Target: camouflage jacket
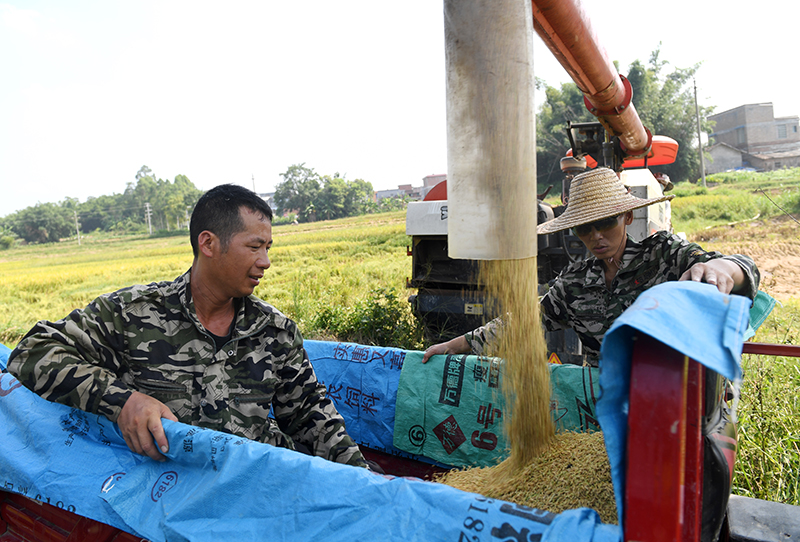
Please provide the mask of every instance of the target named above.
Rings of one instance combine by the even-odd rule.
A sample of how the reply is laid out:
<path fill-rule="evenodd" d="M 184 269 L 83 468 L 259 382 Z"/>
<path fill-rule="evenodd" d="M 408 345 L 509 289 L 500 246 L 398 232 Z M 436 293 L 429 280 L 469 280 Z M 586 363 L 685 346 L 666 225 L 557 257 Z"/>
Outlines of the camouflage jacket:
<path fill-rule="evenodd" d="M 581 340 L 590 365 L 597 365 L 602 338 L 612 324 L 635 300 L 645 290 L 663 282 L 675 281 L 694 264 L 720 258 L 732 261 L 741 267 L 745 275 L 747 284 L 741 294 L 753 299 L 757 293 L 760 277 L 759 272 L 751 258 L 741 255 L 726 256 L 717 252 L 706 252 L 698 245 L 666 232 L 657 232 L 639 243 L 628 237 L 620 268 L 610 287 L 606 286 L 602 261 L 592 257 L 572 264 L 560 273 L 541 300 L 542 321 L 546 331 L 573 328 Z M 491 343 L 502 328 L 502 320 L 496 319 L 465 335 L 475 354 L 482 354 L 486 344 Z"/>
<path fill-rule="evenodd" d="M 336 462 L 367 466 L 357 445 L 346 432 L 344 421 L 319 383 L 305 351 L 302 337 L 294 322 L 253 295 L 240 301 L 231 338 L 220 351 L 197 317 L 189 288 L 189 271 L 174 281 L 132 287 L 99 297 L 83 310 L 75 310 L 66 318 L 57 322 L 39 321 L 9 356 L 8 369 L 27 387 L 44 398 L 104 416 L 115 422 L 133 389 L 151 396 L 166 404 L 180 421 L 291 449 L 299 442 L 314 454 Z"/>

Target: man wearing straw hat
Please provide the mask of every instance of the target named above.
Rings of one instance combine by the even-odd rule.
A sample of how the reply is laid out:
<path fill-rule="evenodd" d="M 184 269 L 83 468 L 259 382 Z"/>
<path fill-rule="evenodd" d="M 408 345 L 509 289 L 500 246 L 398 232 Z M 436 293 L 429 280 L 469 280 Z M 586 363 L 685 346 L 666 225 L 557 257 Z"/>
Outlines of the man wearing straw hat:
<path fill-rule="evenodd" d="M 660 283 L 677 280 L 700 281 L 715 285 L 723 294 L 735 293 L 754 299 L 758 289 L 760 275 L 752 259 L 742 255 L 726 256 L 717 252 L 706 252 L 700 246 L 664 231 L 658 232 L 638 243 L 627 235 L 625 228 L 633 222 L 633 210 L 667 200 L 674 196 L 645 199 L 632 196 L 614 171 L 607 168 L 598 168 L 576 176 L 571 185 L 569 202 L 563 214 L 538 226 L 537 234 L 550 234 L 571 228 L 587 248 L 590 256 L 564 269 L 541 300 L 542 323 L 548 331 L 573 328 L 581 340 L 590 365 L 597 365 L 602 338 L 613 322 L 633 303 L 640 293 Z M 495 319 L 484 326 L 449 341 L 431 346 L 425 352 L 423 363 L 435 354 L 482 354 L 486 345 L 494 340 L 502 321 Z"/>

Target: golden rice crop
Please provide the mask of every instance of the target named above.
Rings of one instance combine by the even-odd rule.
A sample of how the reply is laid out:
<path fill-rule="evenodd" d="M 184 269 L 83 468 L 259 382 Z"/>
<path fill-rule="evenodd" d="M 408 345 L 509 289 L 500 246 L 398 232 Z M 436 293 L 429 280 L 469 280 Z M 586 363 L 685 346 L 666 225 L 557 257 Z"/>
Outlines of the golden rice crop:
<path fill-rule="evenodd" d="M 64 317 L 73 309 L 83 307 L 99 295 L 132 285 L 173 279 L 188 269 L 193 261 L 188 235 L 162 238 L 150 238 L 145 236 L 115 237 L 88 235 L 78 245 L 76 240 L 53 244 L 16 247 L 0 253 L 0 342 L 12 347 L 40 318 L 54 320 Z M 272 266 L 254 293 L 301 323 L 322 304 L 347 307 L 364 298 L 375 288 L 393 287 L 403 292 L 410 265 L 405 248 L 408 243 L 404 230 L 404 212 L 394 212 L 335 221 L 291 226 L 276 226 L 273 231 L 274 247 L 270 254 Z"/>
<path fill-rule="evenodd" d="M 477 468 L 451 471 L 436 477 L 436 481 L 466 491 L 480 494 L 490 498 L 504 500 L 531 507 L 556 513 L 585 506 L 594 509 L 605 523 L 617 523 L 616 507 L 608 459 L 605 450 L 602 432 L 576 433 L 558 433 L 540 453 L 519 468 L 509 469 L 502 463 L 496 467 Z M 499 468 L 508 472 L 502 484 L 497 483 Z"/>

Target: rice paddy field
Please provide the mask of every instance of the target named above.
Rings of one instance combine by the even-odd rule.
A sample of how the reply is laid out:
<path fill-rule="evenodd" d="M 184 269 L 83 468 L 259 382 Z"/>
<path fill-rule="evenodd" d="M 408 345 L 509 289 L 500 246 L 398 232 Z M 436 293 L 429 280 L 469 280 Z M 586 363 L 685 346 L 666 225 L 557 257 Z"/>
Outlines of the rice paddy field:
<path fill-rule="evenodd" d="M 411 331 L 401 340 L 385 334 L 382 345 L 423 348 L 421 335 L 415 335 L 406 297 L 413 292 L 404 286 L 412 263 L 405 251 L 411 240 L 405 234 L 404 211 L 325 222 L 275 227 L 271 266 L 255 293 L 297 321 L 306 338 L 341 339 L 333 320 L 363 321 L 367 309 L 383 311 L 384 326 L 398 328 L 405 322 Z M 58 319 L 102 294 L 131 284 L 173 279 L 191 267 L 192 257 L 188 234 L 169 237 L 115 237 L 99 234 L 48 245 L 19 246 L 0 252 L 0 342 L 12 348 L 38 319 Z M 800 506 L 800 362 L 797 358 L 745 355 L 742 361 L 745 377 L 738 406 L 739 424 L 739 445 L 733 493 Z M 762 272 L 762 288 L 780 302 L 759 330 L 754 341 L 800 345 L 800 224 L 791 219 L 761 216 L 761 207 L 747 208 L 746 215 L 727 216 L 724 192 L 713 196 L 718 218 L 681 217 L 680 197 L 673 208 L 674 227 L 708 249 L 752 255 Z M 738 205 L 740 195 L 734 193 L 731 205 Z M 703 197 L 702 193 L 685 196 Z"/>
<path fill-rule="evenodd" d="M 369 298 L 375 290 L 394 291 L 398 297 L 406 296 L 405 279 L 409 272 L 411 258 L 406 255 L 405 212 L 395 212 L 334 221 L 274 227 L 274 244 L 270 254 L 272 264 L 255 293 L 297 321 L 306 336 L 314 338 L 315 330 L 303 325 L 321 310 L 352 307 L 357 301 Z M 39 319 L 57 319 L 89 303 L 97 296 L 126 286 L 173 279 L 191 267 L 192 253 L 187 235 L 164 237 L 125 237 L 91 236 L 83 237 L 79 246 L 76 240 L 44 245 L 19 246 L 0 253 L 0 342 L 12 346 Z"/>

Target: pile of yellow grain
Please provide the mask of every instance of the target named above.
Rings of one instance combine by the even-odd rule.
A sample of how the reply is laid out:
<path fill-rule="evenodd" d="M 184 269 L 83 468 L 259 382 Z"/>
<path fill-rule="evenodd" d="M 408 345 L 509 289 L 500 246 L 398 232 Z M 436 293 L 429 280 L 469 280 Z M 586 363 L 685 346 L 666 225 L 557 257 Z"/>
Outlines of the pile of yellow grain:
<path fill-rule="evenodd" d="M 555 513 L 582 507 L 594 509 L 605 523 L 617 523 L 616 510 L 609 465 L 601 432 L 587 433 L 559 433 L 550 441 L 549 445 L 528 463 L 520 468 L 509 468 L 509 459 L 495 467 L 454 470 L 437 477 L 436 481 L 466 491 Z"/>

